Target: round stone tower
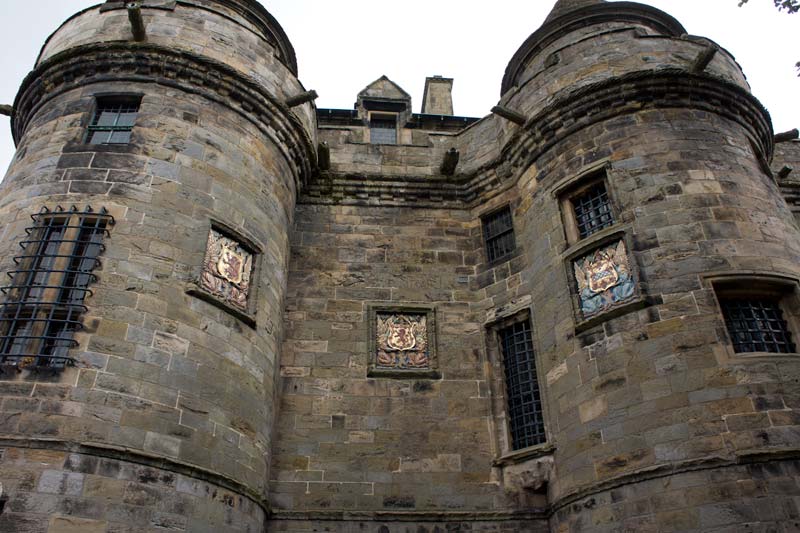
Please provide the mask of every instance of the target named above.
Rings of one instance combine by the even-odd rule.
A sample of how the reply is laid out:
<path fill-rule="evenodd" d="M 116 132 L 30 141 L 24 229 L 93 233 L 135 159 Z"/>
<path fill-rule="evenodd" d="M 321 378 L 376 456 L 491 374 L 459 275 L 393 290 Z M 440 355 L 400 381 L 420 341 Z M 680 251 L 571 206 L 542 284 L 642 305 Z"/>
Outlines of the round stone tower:
<path fill-rule="evenodd" d="M 665 13 L 640 3 L 560 0 L 545 24 L 526 41 L 506 69 L 501 105 L 527 120 L 507 146 L 510 162 L 520 173 L 519 239 L 532 260 L 522 276 L 531 288 L 547 426 L 555 449 L 549 493 L 552 531 L 648 531 L 787 530 L 797 528 L 797 371 L 798 280 L 800 276 L 800 234 L 768 168 L 774 143 L 769 115 L 753 97 L 735 59 L 711 41 L 686 35 L 680 24 Z"/>
<path fill-rule="evenodd" d="M 314 164 L 315 110 L 299 84 L 293 49 L 282 29 L 256 0 L 144 0 L 140 2 L 109 1 L 76 14 L 52 34 L 14 103 L 12 126 L 18 150 L 0 191 L 0 264 L 10 275 L 0 318 L 0 397 L 0 477 L 3 506 L 0 531 L 262 531 L 267 510 L 266 493 L 275 408 L 277 352 L 280 340 L 290 226 L 297 192 Z"/>

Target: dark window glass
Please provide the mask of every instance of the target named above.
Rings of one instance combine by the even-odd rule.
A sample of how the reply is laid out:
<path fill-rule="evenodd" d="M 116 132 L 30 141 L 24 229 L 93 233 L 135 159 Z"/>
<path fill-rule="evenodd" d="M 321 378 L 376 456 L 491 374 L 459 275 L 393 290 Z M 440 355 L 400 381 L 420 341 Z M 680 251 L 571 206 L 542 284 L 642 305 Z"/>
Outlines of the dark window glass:
<path fill-rule="evenodd" d="M 614 221 L 606 188 L 605 183 L 601 181 L 580 194 L 571 199 L 574 208 L 576 221 L 581 239 L 587 237 L 607 227 L 613 225 Z"/>
<path fill-rule="evenodd" d="M 14 258 L 17 270 L 11 272 L 12 285 L 1 288 L 7 299 L 0 306 L 0 363 L 17 365 L 21 367 L 41 367 L 60 368 L 71 362 L 67 352 L 76 345 L 72 334 L 82 328 L 80 318 L 85 310 L 84 301 L 89 292 L 88 286 L 97 279 L 93 272 L 99 264 L 98 258 L 103 249 L 102 242 L 113 219 L 106 212 L 94 213 L 89 208 L 81 213 L 74 209 L 68 212 L 59 209 L 53 213 L 45 210 L 33 217 L 36 225 L 26 230 L 29 237 L 20 243 L 22 252 Z"/>
<path fill-rule="evenodd" d="M 487 254 L 488 261 L 492 262 L 507 256 L 511 254 L 515 248 L 515 241 L 512 216 L 510 207 L 506 207 L 501 210 L 489 215 L 482 220 L 483 224 L 483 231 Z"/>
<path fill-rule="evenodd" d="M 140 102 L 138 98 L 121 97 L 117 98 L 98 98 L 95 114 L 89 128 L 87 140 L 88 144 L 129 144 L 131 137 L 131 133 L 138 113 Z"/>
<path fill-rule="evenodd" d="M 395 117 L 375 117 L 370 120 L 370 140 L 371 144 L 397 144 L 397 125 Z"/>
<path fill-rule="evenodd" d="M 540 393 L 535 364 L 530 324 L 527 320 L 499 330 L 505 372 L 508 413 L 513 449 L 520 449 L 546 442 L 546 438 Z"/>
<path fill-rule="evenodd" d="M 722 299 L 721 305 L 727 328 L 735 349 L 736 353 L 751 352 L 795 353 L 795 345 L 782 311 L 777 300 L 761 299 Z"/>

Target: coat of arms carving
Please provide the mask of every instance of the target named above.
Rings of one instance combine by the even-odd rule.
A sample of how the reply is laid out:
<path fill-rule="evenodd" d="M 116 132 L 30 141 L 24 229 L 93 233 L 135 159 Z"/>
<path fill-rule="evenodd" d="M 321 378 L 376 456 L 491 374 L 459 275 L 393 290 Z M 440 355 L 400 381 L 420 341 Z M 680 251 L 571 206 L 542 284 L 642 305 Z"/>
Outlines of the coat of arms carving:
<path fill-rule="evenodd" d="M 388 313 L 378 313 L 376 331 L 377 335 L 376 342 L 377 352 L 376 356 L 377 366 L 381 368 L 402 369 L 426 369 L 430 367 L 429 362 L 426 315 L 422 314 Z"/>
<path fill-rule="evenodd" d="M 367 375 L 373 377 L 383 377 L 399 379 L 438 379 L 442 376 L 438 369 L 438 361 L 436 343 L 436 334 L 435 309 L 429 306 L 386 305 L 370 305 L 368 312 L 368 345 L 369 355 Z"/>
<path fill-rule="evenodd" d="M 632 300 L 636 294 L 636 283 L 632 274 L 624 241 L 619 241 L 599 249 L 575 261 L 573 265 L 576 280 L 578 287 L 578 295 L 581 311 L 584 318 L 589 318 Z"/>
<path fill-rule="evenodd" d="M 247 310 L 248 304 L 248 296 L 250 291 L 253 260 L 253 254 L 245 249 L 241 244 L 213 229 L 209 233 L 204 263 L 200 281 L 201 287 L 215 296 L 241 310 Z"/>

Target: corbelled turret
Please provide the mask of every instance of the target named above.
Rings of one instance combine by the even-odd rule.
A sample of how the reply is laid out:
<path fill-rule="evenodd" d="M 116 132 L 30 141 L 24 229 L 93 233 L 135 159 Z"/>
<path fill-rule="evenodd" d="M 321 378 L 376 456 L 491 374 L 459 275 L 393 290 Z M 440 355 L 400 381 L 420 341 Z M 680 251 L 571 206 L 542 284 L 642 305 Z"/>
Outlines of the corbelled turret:
<path fill-rule="evenodd" d="M 269 510 L 266 497 L 278 397 L 277 379 L 289 237 L 298 190 L 311 175 L 315 160 L 315 112 L 297 79 L 293 48 L 278 24 L 257 1 L 145 2 L 104 2 L 69 19 L 50 38 L 16 98 L 12 127 L 19 149 L 1 188 L 2 270 L 11 273 L 0 313 L 0 391 L 5 409 L 2 426 L 3 460 L 0 476 L 7 505 L 0 527 L 4 531 L 149 531 L 164 528 L 191 531 L 262 531 Z M 46 494 L 49 504 L 33 504 Z"/>

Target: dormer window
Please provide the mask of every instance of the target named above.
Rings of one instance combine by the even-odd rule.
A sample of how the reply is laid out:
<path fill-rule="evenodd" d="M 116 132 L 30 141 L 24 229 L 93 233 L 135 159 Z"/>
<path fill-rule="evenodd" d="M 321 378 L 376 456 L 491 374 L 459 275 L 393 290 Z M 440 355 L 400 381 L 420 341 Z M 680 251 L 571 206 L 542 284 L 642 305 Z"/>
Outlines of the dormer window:
<path fill-rule="evenodd" d="M 397 115 L 386 113 L 371 113 L 369 125 L 370 129 L 370 144 L 388 144 L 393 145 L 397 144 Z"/>

